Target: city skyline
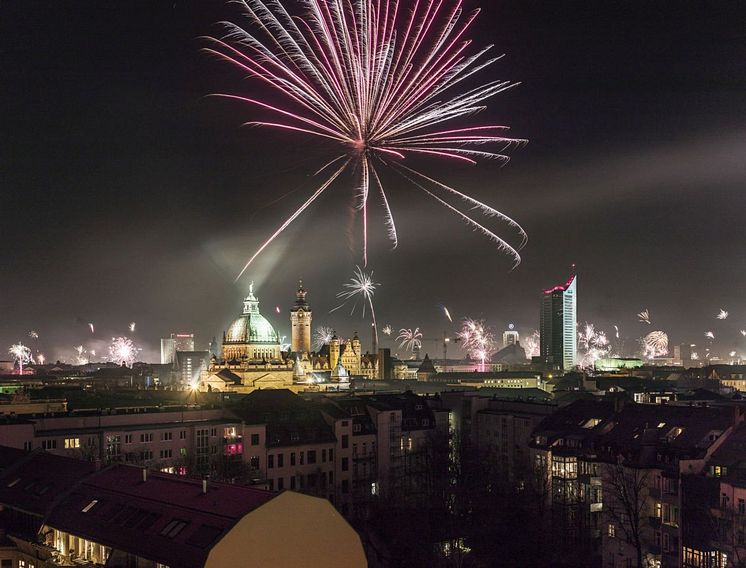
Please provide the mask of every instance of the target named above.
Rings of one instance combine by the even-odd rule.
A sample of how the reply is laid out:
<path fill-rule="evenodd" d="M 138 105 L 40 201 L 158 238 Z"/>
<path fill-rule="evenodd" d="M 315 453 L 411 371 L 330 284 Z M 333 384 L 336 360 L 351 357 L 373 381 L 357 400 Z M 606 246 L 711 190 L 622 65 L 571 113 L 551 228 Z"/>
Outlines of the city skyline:
<path fill-rule="evenodd" d="M 203 344 L 222 331 L 254 278 L 267 313 L 276 305 L 288 310 L 295 281 L 303 276 L 314 298 L 315 320 L 349 335 L 365 322 L 327 313 L 337 305 L 335 295 L 359 261 L 359 241 L 347 239 L 354 231 L 340 204 L 342 190 L 318 206 L 234 285 L 232 281 L 248 255 L 309 187 L 305 172 L 316 152 L 301 141 L 237 126 L 251 114 L 243 109 L 203 98 L 213 90 L 251 88 L 201 53 L 198 36 L 215 32 L 213 22 L 235 15 L 224 5 L 194 7 L 178 1 L 113 12 L 93 5 L 59 18 L 58 10 L 4 5 L 5 13 L 34 23 L 4 33 L 2 58 L 10 78 L 0 95 L 9 112 L 6 179 L 9 217 L 3 227 L 5 272 L 0 289 L 0 341 L 11 346 L 36 329 L 42 342 L 67 350 L 87 340 L 86 324 L 95 322 L 102 341 L 128 334 L 128 322 L 138 322 L 136 338 L 156 353 L 158 338 L 176 330 L 193 330 Z M 437 172 L 522 222 L 530 239 L 517 270 L 487 243 L 433 206 L 420 204 L 404 187 L 396 187 L 402 237 L 398 251 L 388 252 L 383 232 L 373 233 L 370 265 L 381 285 L 377 299 L 382 322 L 440 336 L 444 321 L 438 305 L 448 306 L 455 318 L 483 318 L 498 333 L 512 321 L 523 334 L 538 327 L 537 295 L 576 262 L 583 279 L 583 298 L 577 317 L 609 332 L 616 324 L 630 340 L 645 334 L 635 315 L 646 308 L 673 342 L 703 343 L 705 331 L 714 330 L 722 352 L 745 348 L 739 330 L 746 328 L 746 309 L 739 293 L 744 281 L 738 215 L 746 172 L 739 157 L 743 138 L 731 119 L 745 109 L 738 93 L 745 74 L 728 63 L 742 47 L 736 30 L 738 7 L 708 8 L 685 2 L 672 15 L 659 4 L 634 3 L 622 9 L 564 11 L 557 6 L 483 5 L 476 34 L 480 43 L 493 42 L 506 56 L 492 69 L 495 76 L 523 83 L 495 100 L 485 117 L 512 125 L 511 135 L 530 139 L 505 168 L 487 164 Z M 735 246 L 729 261 L 713 264 L 714 257 Z M 700 22 L 720 38 L 713 44 L 701 30 Z M 727 321 L 714 319 L 721 307 L 731 312 Z"/>

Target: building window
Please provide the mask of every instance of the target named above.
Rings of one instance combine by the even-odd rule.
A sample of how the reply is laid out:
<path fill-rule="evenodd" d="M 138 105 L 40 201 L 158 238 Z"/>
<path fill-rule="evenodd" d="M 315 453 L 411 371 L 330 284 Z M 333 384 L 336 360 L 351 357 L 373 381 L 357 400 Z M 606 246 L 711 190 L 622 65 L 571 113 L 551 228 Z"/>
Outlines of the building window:
<path fill-rule="evenodd" d="M 284 454 L 281 453 L 277 455 L 277 467 L 280 468 L 284 467 Z"/>
<path fill-rule="evenodd" d="M 78 438 L 65 438 L 64 443 L 65 450 L 66 449 L 76 449 L 80 447 L 80 439 Z"/>
<path fill-rule="evenodd" d="M 295 476 L 291 476 L 290 479 L 290 488 L 291 490 L 295 490 L 296 488 L 296 478 Z"/>
<path fill-rule="evenodd" d="M 304 453 L 302 450 L 299 455 L 300 457 L 300 462 L 299 460 L 300 465 L 304 465 Z"/>
<path fill-rule="evenodd" d="M 322 463 L 325 463 L 326 461 L 327 455 L 327 451 L 326 449 L 322 449 L 321 458 Z"/>
<path fill-rule="evenodd" d="M 329 448 L 328 453 L 329 462 L 330 461 L 334 461 L 334 452 L 333 448 Z"/>
<path fill-rule="evenodd" d="M 361 424 L 354 424 L 353 427 L 353 431 L 354 433 L 358 433 L 362 431 L 362 427 Z"/>
<path fill-rule="evenodd" d="M 106 452 L 107 458 L 112 459 L 118 458 L 121 454 L 121 436 L 117 435 L 106 435 Z"/>
<path fill-rule="evenodd" d="M 212 437 L 216 437 L 217 435 L 217 428 L 213 427 L 210 431 L 210 436 Z"/>
<path fill-rule="evenodd" d="M 161 441 L 171 441 L 172 439 L 172 432 L 162 432 L 160 437 Z"/>
<path fill-rule="evenodd" d="M 269 455 L 268 456 L 268 466 L 267 464 L 268 469 L 270 469 L 274 468 L 274 456 L 275 455 L 271 454 Z"/>
<path fill-rule="evenodd" d="M 57 445 L 57 441 L 52 439 L 48 440 L 42 440 L 42 449 L 47 450 L 56 449 Z"/>
<path fill-rule="evenodd" d="M 608 527 L 608 537 L 611 538 L 615 538 L 616 534 L 615 533 L 615 525 L 613 524 L 609 524 Z"/>
<path fill-rule="evenodd" d="M 290 455 L 290 464 L 291 466 L 295 466 L 296 464 L 296 456 L 295 452 L 291 452 Z"/>
<path fill-rule="evenodd" d="M 259 434 L 251 434 L 251 444 L 252 446 L 256 446 L 259 445 L 260 442 L 260 438 Z"/>
<path fill-rule="evenodd" d="M 160 450 L 160 457 L 161 459 L 172 458 L 172 449 L 167 449 L 163 450 Z"/>
<path fill-rule="evenodd" d="M 349 436 L 345 434 L 346 435 L 342 435 L 342 449 L 347 449 L 349 446 Z"/>
<path fill-rule="evenodd" d="M 284 479 L 283 477 L 279 477 L 277 481 L 277 490 L 280 491 L 284 489 Z"/>
<path fill-rule="evenodd" d="M 180 439 L 182 440 L 186 439 L 187 435 L 187 432 L 183 430 L 181 431 L 180 432 Z"/>
<path fill-rule="evenodd" d="M 29 452 L 32 450 L 32 442 L 24 442 L 24 451 Z"/>
<path fill-rule="evenodd" d="M 348 459 L 347 457 L 343 457 L 341 461 L 341 467 L 342 471 L 348 471 L 349 467 Z"/>
<path fill-rule="evenodd" d="M 258 470 L 260 467 L 260 460 L 259 456 L 251 456 L 249 462 L 250 468 L 254 470 Z"/>
<path fill-rule="evenodd" d="M 308 450 L 308 460 L 307 460 L 309 465 L 315 464 L 316 462 L 316 451 L 314 450 Z"/>
<path fill-rule="evenodd" d="M 140 442 L 143 443 L 149 443 L 153 441 L 153 434 L 151 433 L 145 433 L 140 435 Z"/>
<path fill-rule="evenodd" d="M 274 480 L 272 479 L 268 479 L 268 487 L 270 491 L 273 491 L 274 489 Z"/>
<path fill-rule="evenodd" d="M 346 480 L 342 480 L 342 492 L 346 494 L 347 493 L 349 492 L 349 481 L 345 479 Z"/>
<path fill-rule="evenodd" d="M 127 444 L 131 444 L 133 439 L 133 438 L 132 434 L 126 434 L 125 437 L 124 443 Z"/>
<path fill-rule="evenodd" d="M 738 501 L 738 514 L 741 515 L 745 515 L 746 513 L 746 502 L 743 498 L 739 498 Z"/>

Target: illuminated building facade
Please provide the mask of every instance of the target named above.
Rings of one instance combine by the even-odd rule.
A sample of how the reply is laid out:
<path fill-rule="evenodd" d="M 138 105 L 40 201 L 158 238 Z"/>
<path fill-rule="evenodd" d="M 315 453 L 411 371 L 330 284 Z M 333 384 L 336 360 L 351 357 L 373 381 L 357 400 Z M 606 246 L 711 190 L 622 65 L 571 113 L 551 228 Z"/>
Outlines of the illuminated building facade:
<path fill-rule="evenodd" d="M 565 370 L 570 370 L 576 367 L 577 363 L 577 276 L 573 274 L 565 284 L 556 286 L 543 292 L 540 320 L 540 347 L 542 359 L 554 369 Z"/>
<path fill-rule="evenodd" d="M 301 280 L 296 295 L 296 302 L 290 312 L 291 322 L 291 352 L 296 354 L 311 353 L 312 312 L 306 300 L 307 292 L 304 288 Z"/>
<path fill-rule="evenodd" d="M 179 351 L 194 351 L 194 333 L 172 333 L 169 338 L 161 338 L 161 364 L 171 364 L 175 362 L 176 354 Z"/>

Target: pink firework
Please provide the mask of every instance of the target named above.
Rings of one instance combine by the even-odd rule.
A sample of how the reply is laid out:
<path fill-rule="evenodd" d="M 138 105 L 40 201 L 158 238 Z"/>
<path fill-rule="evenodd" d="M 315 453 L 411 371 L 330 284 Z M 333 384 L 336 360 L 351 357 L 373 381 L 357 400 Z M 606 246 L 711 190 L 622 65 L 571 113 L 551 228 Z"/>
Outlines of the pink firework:
<path fill-rule="evenodd" d="M 480 10 L 465 13 L 462 0 L 417 0 L 405 3 L 398 0 L 306 0 L 303 16 L 291 15 L 281 0 L 239 0 L 253 27 L 249 30 L 225 21 L 226 34 L 220 38 L 207 38 L 211 45 L 205 50 L 229 62 L 276 94 L 274 101 L 236 94 L 217 94 L 246 104 L 271 116 L 268 120 L 253 120 L 245 124 L 274 128 L 328 141 L 338 149 L 317 173 L 325 172 L 323 181 L 307 200 L 284 221 L 247 262 L 239 278 L 260 253 L 346 171 L 357 176 L 357 208 L 363 219 L 363 257 L 367 264 L 368 203 L 372 192 L 378 195 L 385 216 L 388 235 L 395 248 L 398 241 L 395 221 L 378 171 L 387 166 L 472 227 L 483 233 L 518 264 L 521 260 L 518 252 L 528 239 L 523 229 L 513 220 L 497 210 L 405 164 L 407 157 L 426 156 L 474 164 L 480 159 L 509 160 L 505 153 L 510 147 L 526 141 L 504 136 L 507 127 L 496 125 L 448 126 L 452 121 L 472 116 L 485 108 L 485 100 L 515 85 L 507 81 L 492 81 L 462 92 L 456 87 L 500 58 L 486 56 L 492 45 L 474 51 L 467 35 Z M 514 247 L 474 217 L 474 212 L 507 223 L 521 239 Z"/>

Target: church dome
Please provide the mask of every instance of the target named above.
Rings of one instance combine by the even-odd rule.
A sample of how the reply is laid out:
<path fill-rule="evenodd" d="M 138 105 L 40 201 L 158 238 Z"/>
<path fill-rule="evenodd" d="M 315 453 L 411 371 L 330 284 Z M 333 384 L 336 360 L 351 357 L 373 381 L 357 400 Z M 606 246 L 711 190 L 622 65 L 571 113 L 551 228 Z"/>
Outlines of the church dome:
<path fill-rule="evenodd" d="M 273 327 L 265 317 L 260 314 L 258 307 L 258 301 L 253 292 L 253 284 L 248 295 L 244 302 L 244 307 L 243 314 L 232 323 L 226 332 L 225 343 L 260 344 L 268 344 L 275 345 L 279 344 L 279 336 Z"/>

